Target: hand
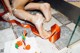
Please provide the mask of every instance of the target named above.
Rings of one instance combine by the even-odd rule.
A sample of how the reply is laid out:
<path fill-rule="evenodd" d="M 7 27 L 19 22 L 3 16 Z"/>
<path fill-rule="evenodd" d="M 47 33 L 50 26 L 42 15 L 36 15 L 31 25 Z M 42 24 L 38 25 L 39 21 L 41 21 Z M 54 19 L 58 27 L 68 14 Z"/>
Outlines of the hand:
<path fill-rule="evenodd" d="M 7 13 L 2 16 L 4 20 L 8 21 L 10 16 L 11 16 L 11 13 Z"/>

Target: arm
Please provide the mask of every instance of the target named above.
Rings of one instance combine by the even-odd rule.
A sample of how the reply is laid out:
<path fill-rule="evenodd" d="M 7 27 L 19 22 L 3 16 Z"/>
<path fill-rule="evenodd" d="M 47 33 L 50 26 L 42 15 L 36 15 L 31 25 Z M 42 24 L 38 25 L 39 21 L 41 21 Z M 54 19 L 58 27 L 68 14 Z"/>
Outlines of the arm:
<path fill-rule="evenodd" d="M 6 5 L 10 13 L 12 14 L 12 11 L 9 0 L 4 0 L 4 2 Z"/>

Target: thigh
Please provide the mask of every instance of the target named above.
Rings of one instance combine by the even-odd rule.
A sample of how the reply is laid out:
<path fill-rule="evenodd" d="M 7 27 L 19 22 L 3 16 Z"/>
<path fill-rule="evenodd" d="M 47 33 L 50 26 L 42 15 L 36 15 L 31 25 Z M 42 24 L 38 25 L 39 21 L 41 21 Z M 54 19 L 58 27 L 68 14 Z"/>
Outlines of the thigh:
<path fill-rule="evenodd" d="M 26 10 L 40 10 L 40 7 L 41 3 L 31 3 L 27 4 L 24 8 Z"/>
<path fill-rule="evenodd" d="M 18 8 L 25 7 L 23 6 L 31 0 L 13 0 L 12 4 L 13 8 Z"/>
<path fill-rule="evenodd" d="M 34 2 L 38 2 L 42 0 L 34 0 Z"/>

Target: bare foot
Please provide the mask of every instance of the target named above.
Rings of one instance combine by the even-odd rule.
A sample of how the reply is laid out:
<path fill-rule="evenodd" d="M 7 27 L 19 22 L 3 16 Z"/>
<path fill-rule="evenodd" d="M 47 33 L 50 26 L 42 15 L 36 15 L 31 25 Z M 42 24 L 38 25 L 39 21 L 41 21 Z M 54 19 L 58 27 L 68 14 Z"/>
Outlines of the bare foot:
<path fill-rule="evenodd" d="M 48 38 L 50 35 L 50 33 L 45 30 L 44 31 L 43 24 L 44 20 L 45 20 L 43 16 L 41 14 L 37 13 L 36 15 L 32 15 L 27 12 L 23 10 L 17 10 L 16 8 L 14 15 L 15 13 L 15 16 L 19 17 L 21 19 L 29 21 L 33 23 L 36 27 L 39 32 L 40 36 L 43 38 Z"/>
<path fill-rule="evenodd" d="M 46 3 L 42 3 L 44 4 L 41 4 L 40 10 L 41 9 L 46 19 L 46 21 L 50 21 L 51 17 L 51 9 L 50 4 Z"/>
<path fill-rule="evenodd" d="M 43 26 L 44 18 L 41 14 L 37 13 L 39 14 L 36 14 L 36 16 L 33 20 L 34 23 L 37 29 L 38 30 L 41 37 L 46 39 L 47 38 L 51 35 L 50 33 L 45 30 L 44 30 Z"/>

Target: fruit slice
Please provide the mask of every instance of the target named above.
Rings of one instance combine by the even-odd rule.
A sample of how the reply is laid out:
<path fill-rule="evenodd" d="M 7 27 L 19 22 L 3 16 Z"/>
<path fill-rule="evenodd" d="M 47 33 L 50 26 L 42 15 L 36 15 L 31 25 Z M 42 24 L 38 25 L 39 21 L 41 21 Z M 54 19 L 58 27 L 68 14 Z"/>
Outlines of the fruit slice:
<path fill-rule="evenodd" d="M 23 45 L 22 44 L 22 41 L 17 41 L 16 45 L 17 44 L 19 46 Z"/>
<path fill-rule="evenodd" d="M 29 44 L 25 46 L 26 51 L 27 50 L 30 50 L 31 46 Z"/>

